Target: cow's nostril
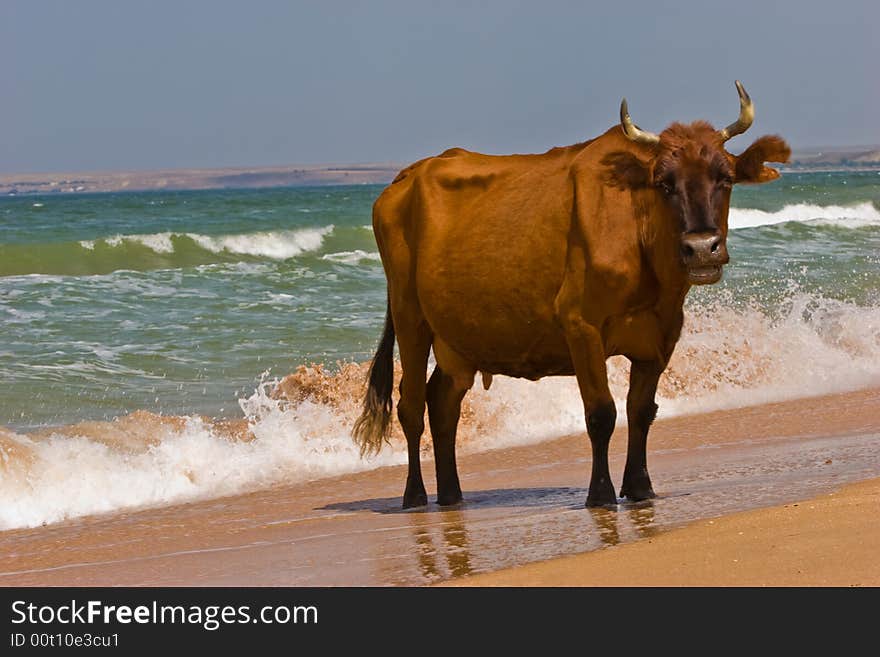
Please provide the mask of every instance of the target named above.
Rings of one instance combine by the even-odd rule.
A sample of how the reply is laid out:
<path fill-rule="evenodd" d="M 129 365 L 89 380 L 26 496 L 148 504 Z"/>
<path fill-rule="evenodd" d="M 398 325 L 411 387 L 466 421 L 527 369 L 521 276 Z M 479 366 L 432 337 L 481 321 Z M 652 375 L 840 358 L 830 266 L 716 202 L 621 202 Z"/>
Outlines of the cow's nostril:
<path fill-rule="evenodd" d="M 693 263 L 698 261 L 705 264 L 719 260 L 724 258 L 724 237 L 716 233 L 707 233 L 696 233 L 683 236 L 680 245 L 680 250 L 681 256 L 685 263 Z"/>

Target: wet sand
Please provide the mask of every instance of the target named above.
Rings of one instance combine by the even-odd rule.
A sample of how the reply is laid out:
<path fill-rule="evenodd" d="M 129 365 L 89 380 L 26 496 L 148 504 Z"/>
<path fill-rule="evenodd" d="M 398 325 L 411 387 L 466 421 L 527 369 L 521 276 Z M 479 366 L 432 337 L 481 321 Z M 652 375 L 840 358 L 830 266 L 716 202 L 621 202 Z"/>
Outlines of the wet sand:
<path fill-rule="evenodd" d="M 571 556 L 453 580 L 450 584 L 461 586 L 853 586 L 880 586 L 880 478 L 848 486 L 837 491 L 804 501 L 702 521 L 640 541 L 590 553 Z"/>
<path fill-rule="evenodd" d="M 827 495 L 846 484 L 880 477 L 880 390 L 875 389 L 657 421 L 649 442 L 649 462 L 659 498 L 650 503 L 622 504 L 617 511 L 583 509 L 590 464 L 586 435 L 575 435 L 539 444 L 460 456 L 459 465 L 466 502 L 456 509 L 442 509 L 434 504 L 405 513 L 399 509 L 406 468 L 398 466 L 213 500 L 86 518 L 44 527 L 0 532 L 0 585 L 421 585 L 649 539 L 586 556 L 585 560 L 652 545 L 672 561 L 683 551 L 676 539 L 694 528 L 665 532 L 691 522 L 763 507 L 782 507 L 765 513 L 788 513 L 792 502 L 813 498 L 836 501 L 850 497 Z M 868 489 L 849 512 L 846 528 L 835 533 L 865 544 L 876 538 L 876 490 Z M 626 429 L 618 428 L 613 439 L 611 465 L 618 486 L 625 456 Z M 815 517 L 797 514 L 807 543 L 817 543 L 824 534 Z M 721 534 L 708 534 L 730 551 L 743 548 L 736 524 Z M 800 553 L 780 550 L 779 562 L 796 568 Z M 668 584 L 695 584 L 670 566 Z M 754 583 L 730 570 L 721 584 Z M 635 574 L 620 569 L 620 584 L 638 584 Z M 433 493 L 432 462 L 424 461 L 429 496 Z M 765 526 L 785 529 L 784 514 Z M 876 583 L 854 572 L 851 583 Z M 815 574 L 820 562 L 807 560 L 805 569 Z M 841 507 L 831 504 L 824 516 L 837 516 Z M 643 564 L 666 563 L 652 553 Z M 568 583 L 596 584 L 587 574 L 583 580 Z M 840 559 L 843 570 L 856 560 Z"/>

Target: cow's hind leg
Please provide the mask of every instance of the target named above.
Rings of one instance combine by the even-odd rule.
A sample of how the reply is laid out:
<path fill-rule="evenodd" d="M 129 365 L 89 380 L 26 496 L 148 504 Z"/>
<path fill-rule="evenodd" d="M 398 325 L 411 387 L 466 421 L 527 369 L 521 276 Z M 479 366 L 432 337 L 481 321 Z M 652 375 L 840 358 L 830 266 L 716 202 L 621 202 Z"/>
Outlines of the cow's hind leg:
<path fill-rule="evenodd" d="M 441 505 L 451 505 L 462 501 L 462 494 L 457 471 L 455 452 L 455 444 L 462 400 L 472 385 L 476 370 L 446 347 L 442 342 L 436 341 L 434 346 L 435 356 L 438 362 L 427 385 L 427 403 L 434 450 L 437 481 L 437 502 Z"/>
<path fill-rule="evenodd" d="M 431 344 L 431 331 L 423 320 L 410 329 L 398 326 L 397 334 L 402 370 L 402 376 L 400 386 L 400 400 L 398 404 L 398 417 L 407 440 L 408 462 L 408 472 L 403 501 L 403 509 L 427 505 L 427 497 L 420 467 L 420 443 L 424 428 L 424 417 L 426 401 L 426 380 L 427 362 Z"/>
<path fill-rule="evenodd" d="M 655 497 L 647 467 L 646 445 L 648 432 L 657 410 L 655 395 L 659 377 L 664 368 L 660 363 L 648 361 L 632 361 L 629 392 L 627 398 L 628 436 L 628 446 L 626 463 L 621 491 L 621 496 L 634 500 L 642 500 Z"/>

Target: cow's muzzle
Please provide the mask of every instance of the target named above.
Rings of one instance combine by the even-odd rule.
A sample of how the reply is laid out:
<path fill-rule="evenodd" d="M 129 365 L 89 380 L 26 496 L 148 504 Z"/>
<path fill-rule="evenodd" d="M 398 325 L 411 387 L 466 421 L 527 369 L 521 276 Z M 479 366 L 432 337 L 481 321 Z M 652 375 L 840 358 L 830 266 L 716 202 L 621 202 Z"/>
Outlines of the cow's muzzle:
<path fill-rule="evenodd" d="M 702 232 L 700 233 L 687 233 L 682 236 L 681 247 L 682 261 L 687 271 L 689 283 L 696 285 L 711 284 L 720 281 L 722 274 L 722 266 L 729 261 L 729 257 L 724 237 L 720 232 Z"/>

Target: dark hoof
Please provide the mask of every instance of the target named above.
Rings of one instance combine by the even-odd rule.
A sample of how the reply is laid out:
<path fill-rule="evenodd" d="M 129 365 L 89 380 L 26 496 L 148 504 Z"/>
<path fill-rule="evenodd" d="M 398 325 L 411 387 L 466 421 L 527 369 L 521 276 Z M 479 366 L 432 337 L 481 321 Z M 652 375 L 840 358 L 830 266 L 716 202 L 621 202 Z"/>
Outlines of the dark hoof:
<path fill-rule="evenodd" d="M 635 474 L 629 475 L 625 472 L 620 495 L 632 501 L 641 501 L 655 498 L 656 496 L 652 488 L 652 483 L 645 469 L 640 472 Z"/>
<path fill-rule="evenodd" d="M 426 492 L 422 491 L 421 492 L 411 493 L 405 493 L 403 500 L 403 509 L 406 509 L 425 506 L 428 504 Z"/>
<path fill-rule="evenodd" d="M 585 508 L 611 508 L 616 509 L 618 506 L 618 502 L 616 498 L 607 499 L 599 498 L 594 498 L 588 497 L 585 503 Z"/>
<path fill-rule="evenodd" d="M 632 501 L 641 501 L 656 498 L 656 495 L 650 485 L 646 487 L 625 487 L 621 489 L 621 497 L 626 498 Z"/>
<path fill-rule="evenodd" d="M 604 490 L 595 492 L 591 489 L 586 500 L 585 505 L 587 508 L 602 507 L 617 507 L 618 501 L 613 489 L 610 487 Z"/>
<path fill-rule="evenodd" d="M 452 494 L 448 494 L 442 495 L 438 494 L 437 504 L 441 506 L 450 506 L 458 504 L 463 501 L 463 497 L 460 491 Z"/>

